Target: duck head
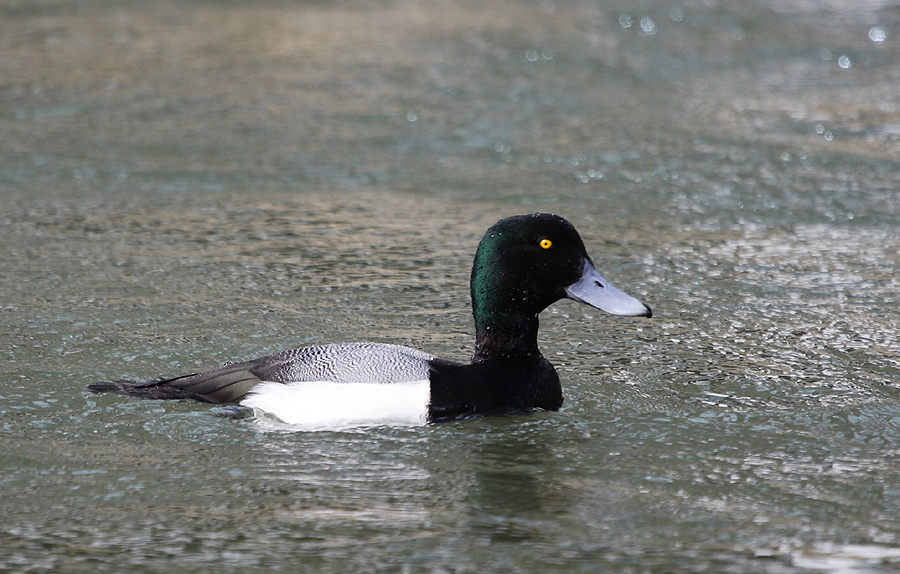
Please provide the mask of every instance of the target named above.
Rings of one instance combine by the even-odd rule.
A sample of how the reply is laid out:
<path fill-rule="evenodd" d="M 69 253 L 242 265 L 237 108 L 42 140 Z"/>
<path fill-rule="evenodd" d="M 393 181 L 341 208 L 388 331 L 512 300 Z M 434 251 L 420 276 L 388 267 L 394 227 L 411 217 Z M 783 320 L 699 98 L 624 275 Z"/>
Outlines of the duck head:
<path fill-rule="evenodd" d="M 504 218 L 488 229 L 477 248 L 470 283 L 476 330 L 475 362 L 497 355 L 504 356 L 539 354 L 537 347 L 538 314 L 553 303 L 566 297 L 615 315 L 651 317 L 652 311 L 648 306 L 616 288 L 596 270 L 577 231 L 568 221 L 556 215 L 538 213 Z"/>

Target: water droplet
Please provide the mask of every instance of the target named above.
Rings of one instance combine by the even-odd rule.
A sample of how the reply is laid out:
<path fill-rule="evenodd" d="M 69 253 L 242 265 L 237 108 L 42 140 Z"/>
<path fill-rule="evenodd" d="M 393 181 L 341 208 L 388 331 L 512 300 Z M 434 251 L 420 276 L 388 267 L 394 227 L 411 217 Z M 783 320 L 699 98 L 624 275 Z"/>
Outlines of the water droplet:
<path fill-rule="evenodd" d="M 782 161 L 786 162 L 790 162 L 792 158 L 791 159 L 791 154 L 787 152 L 783 152 L 781 156 Z"/>
<path fill-rule="evenodd" d="M 619 25 L 623 28 L 630 28 L 633 24 L 633 19 L 630 15 L 626 14 L 620 14 L 618 21 Z"/>
<path fill-rule="evenodd" d="M 825 128 L 823 124 L 819 123 L 815 125 L 815 129 L 816 133 L 821 134 L 825 133 Z"/>
<path fill-rule="evenodd" d="M 533 49 L 528 49 L 525 54 L 526 59 L 530 62 L 545 61 L 549 61 L 554 58 L 554 54 L 552 50 L 546 49 L 541 50 Z"/>
<path fill-rule="evenodd" d="M 852 63 L 850 59 L 847 55 L 841 55 L 838 59 L 838 65 L 843 69 L 847 69 L 851 67 Z"/>
<path fill-rule="evenodd" d="M 675 7 L 669 10 L 669 15 L 670 19 L 674 22 L 681 22 L 684 18 L 684 12 L 681 8 Z"/>
<path fill-rule="evenodd" d="M 874 26 L 868 30 L 868 35 L 869 39 L 874 42 L 884 42 L 887 37 L 884 29 L 879 26 Z"/>
<path fill-rule="evenodd" d="M 417 113 L 411 111 L 406 114 L 406 118 L 408 122 L 413 122 L 417 121 L 419 117 Z"/>
<path fill-rule="evenodd" d="M 834 137 L 832 132 L 830 130 L 824 132 L 824 139 L 827 141 L 832 141 Z"/>
<path fill-rule="evenodd" d="M 643 32 L 648 35 L 655 35 L 657 30 L 655 22 L 649 16 L 645 16 L 640 19 L 640 27 Z"/>
<path fill-rule="evenodd" d="M 827 48 L 823 48 L 820 53 L 820 56 L 823 61 L 831 61 L 833 57 L 833 53 L 828 49 Z"/>

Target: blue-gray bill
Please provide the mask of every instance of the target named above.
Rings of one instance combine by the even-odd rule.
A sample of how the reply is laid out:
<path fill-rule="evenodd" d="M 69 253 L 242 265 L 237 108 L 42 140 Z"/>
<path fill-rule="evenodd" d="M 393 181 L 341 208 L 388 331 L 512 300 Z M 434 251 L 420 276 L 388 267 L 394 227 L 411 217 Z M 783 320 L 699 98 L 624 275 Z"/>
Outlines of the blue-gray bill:
<path fill-rule="evenodd" d="M 567 298 L 584 303 L 614 315 L 652 317 L 652 309 L 637 299 L 621 291 L 615 287 L 599 273 L 589 260 L 585 260 L 583 273 L 580 279 L 566 289 Z"/>

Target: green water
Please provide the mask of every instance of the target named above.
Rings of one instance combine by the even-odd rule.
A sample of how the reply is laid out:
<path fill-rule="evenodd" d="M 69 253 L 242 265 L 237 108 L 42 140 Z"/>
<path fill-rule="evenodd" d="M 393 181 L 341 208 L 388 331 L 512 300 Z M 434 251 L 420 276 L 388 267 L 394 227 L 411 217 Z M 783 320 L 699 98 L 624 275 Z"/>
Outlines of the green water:
<path fill-rule="evenodd" d="M 0 332 L 0 572 L 887 572 L 900 568 L 900 213 L 900 11 L 891 3 L 513 2 L 0 2 Z M 542 314 L 541 347 L 560 373 L 567 402 L 562 411 L 433 425 L 338 432 L 282 432 L 205 405 L 88 395 L 83 386 L 98 380 L 183 374 L 310 343 L 367 340 L 404 344 L 459 361 L 471 354 L 472 333 L 467 280 L 475 245 L 486 227 L 502 217 L 539 210 L 559 213 L 574 222 L 603 274 L 654 308 L 653 320 L 614 318 L 565 300 Z"/>

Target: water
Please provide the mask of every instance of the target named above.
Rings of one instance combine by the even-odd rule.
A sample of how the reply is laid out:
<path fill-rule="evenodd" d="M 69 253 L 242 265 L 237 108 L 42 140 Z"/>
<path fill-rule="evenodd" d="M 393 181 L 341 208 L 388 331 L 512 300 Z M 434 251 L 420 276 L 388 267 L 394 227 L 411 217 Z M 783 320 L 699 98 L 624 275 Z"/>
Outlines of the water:
<path fill-rule="evenodd" d="M 900 186 L 900 11 L 888 2 L 497 2 L 474 3 L 6 2 L 0 9 L 0 267 L 0 345 L 5 359 L 0 394 L 0 572 L 271 572 L 888 572 L 900 567 L 900 397 L 898 190 Z M 604 275 L 655 308 L 652 320 L 612 318 L 565 300 L 542 314 L 541 346 L 560 371 L 567 400 L 562 411 L 407 428 L 290 433 L 204 405 L 87 395 L 83 386 L 95 380 L 180 374 L 308 343 L 365 340 L 405 344 L 460 361 L 470 353 L 472 334 L 467 285 L 471 257 L 483 229 L 503 216 L 538 210 L 554 211 L 574 221 Z"/>

